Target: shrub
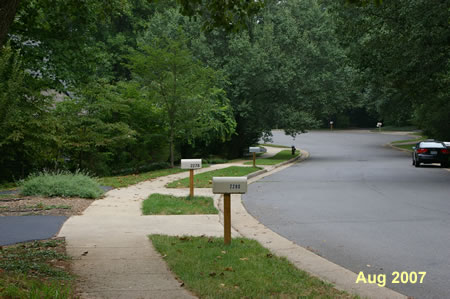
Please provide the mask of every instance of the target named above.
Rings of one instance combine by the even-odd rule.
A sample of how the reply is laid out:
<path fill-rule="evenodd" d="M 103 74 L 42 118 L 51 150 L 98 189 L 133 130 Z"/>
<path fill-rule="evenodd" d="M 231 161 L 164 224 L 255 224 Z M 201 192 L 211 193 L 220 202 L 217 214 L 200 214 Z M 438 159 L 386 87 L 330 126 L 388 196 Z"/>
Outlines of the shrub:
<path fill-rule="evenodd" d="M 72 173 L 63 171 L 57 172 L 48 172 L 44 171 L 36 174 L 33 174 L 23 181 L 21 185 L 21 194 L 27 196 L 36 195 L 50 197 L 55 196 L 70 197 L 93 198 L 98 198 L 104 193 L 97 181 L 92 178 L 86 173 L 78 171 Z"/>

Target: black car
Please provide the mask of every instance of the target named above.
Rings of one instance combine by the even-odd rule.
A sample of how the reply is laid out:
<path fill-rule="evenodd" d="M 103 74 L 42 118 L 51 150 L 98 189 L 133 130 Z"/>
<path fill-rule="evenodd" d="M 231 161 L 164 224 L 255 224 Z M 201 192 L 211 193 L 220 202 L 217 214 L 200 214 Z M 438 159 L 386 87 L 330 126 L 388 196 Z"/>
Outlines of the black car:
<path fill-rule="evenodd" d="M 440 163 L 442 167 L 449 167 L 450 163 L 450 149 L 445 146 L 444 143 L 435 141 L 425 141 L 417 143 L 413 148 L 412 159 L 412 163 L 415 167 L 419 167 L 421 164 L 436 163 Z"/>

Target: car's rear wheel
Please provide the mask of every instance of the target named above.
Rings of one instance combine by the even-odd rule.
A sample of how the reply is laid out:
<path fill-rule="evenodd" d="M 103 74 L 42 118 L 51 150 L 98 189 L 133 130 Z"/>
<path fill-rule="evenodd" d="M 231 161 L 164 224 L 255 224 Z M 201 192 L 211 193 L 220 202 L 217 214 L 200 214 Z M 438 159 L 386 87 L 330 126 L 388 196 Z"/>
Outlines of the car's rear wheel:
<path fill-rule="evenodd" d="M 420 162 L 416 161 L 415 162 L 414 166 L 416 167 L 420 167 Z"/>
<path fill-rule="evenodd" d="M 441 162 L 441 167 L 445 168 L 449 168 L 450 164 L 447 162 L 443 162 L 442 164 Z"/>

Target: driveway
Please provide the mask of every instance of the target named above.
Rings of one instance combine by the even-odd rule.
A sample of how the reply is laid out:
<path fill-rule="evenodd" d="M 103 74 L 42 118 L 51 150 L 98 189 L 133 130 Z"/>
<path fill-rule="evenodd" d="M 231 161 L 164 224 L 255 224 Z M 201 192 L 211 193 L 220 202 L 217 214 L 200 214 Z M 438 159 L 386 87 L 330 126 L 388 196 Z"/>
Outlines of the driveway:
<path fill-rule="evenodd" d="M 58 232 L 68 217 L 64 216 L 0 216 L 0 246 L 13 244 L 23 242 L 48 239 L 54 237 Z"/>
<path fill-rule="evenodd" d="M 247 210 L 267 227 L 300 245 L 356 273 L 373 274 L 386 274 L 388 287 L 407 295 L 419 298 L 450 298 L 450 204 L 450 172 L 435 166 L 413 168 L 409 154 L 392 149 L 383 145 L 394 140 L 406 139 L 405 136 L 380 134 L 363 131 L 316 131 L 298 136 L 295 141 L 276 130 L 273 140 L 275 144 L 292 145 L 310 151 L 310 159 L 279 172 L 249 186 L 249 192 L 242 198 Z M 422 284 L 403 283 L 391 284 L 393 271 L 427 272 Z"/>

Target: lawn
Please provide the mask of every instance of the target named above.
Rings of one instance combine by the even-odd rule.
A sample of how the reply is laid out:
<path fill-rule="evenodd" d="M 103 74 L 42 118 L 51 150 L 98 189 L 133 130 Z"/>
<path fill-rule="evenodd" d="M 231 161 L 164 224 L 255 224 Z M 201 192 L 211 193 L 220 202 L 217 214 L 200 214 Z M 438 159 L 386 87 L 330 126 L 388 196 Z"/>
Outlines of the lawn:
<path fill-rule="evenodd" d="M 65 253 L 65 244 L 63 240 L 50 240 L 48 241 L 39 241 L 10 246 L 2 246 L 0 252 L 0 298 L 73 298 L 73 277 L 68 271 L 70 258 Z"/>
<path fill-rule="evenodd" d="M 291 154 L 291 150 L 284 150 L 269 158 L 264 158 L 256 159 L 256 165 L 275 165 L 293 158 L 299 156 L 300 152 L 297 150 L 294 156 Z M 252 165 L 253 161 L 243 163 L 246 165 Z"/>
<path fill-rule="evenodd" d="M 110 186 L 116 188 L 126 187 L 132 185 L 136 184 L 140 182 L 152 179 L 159 177 L 183 172 L 187 171 L 186 169 L 174 168 L 169 168 L 167 169 L 163 169 L 146 172 L 138 174 L 134 174 L 119 176 L 114 176 L 98 178 L 97 180 L 101 185 L 106 186 Z"/>
<path fill-rule="evenodd" d="M 259 144 L 259 146 L 265 146 L 279 148 L 291 148 L 290 146 L 280 145 L 272 144 L 268 144 L 264 143 L 266 144 Z"/>
<path fill-rule="evenodd" d="M 219 214 L 213 203 L 213 198 L 209 197 L 195 196 L 191 199 L 190 197 L 178 197 L 169 195 L 157 194 L 152 194 L 148 199 L 144 200 L 142 208 L 143 215 L 181 215 L 204 214 Z"/>
<path fill-rule="evenodd" d="M 309 275 L 305 272 L 298 269 L 285 259 L 273 255 L 256 241 L 243 238 L 235 238 L 230 245 L 224 245 L 223 238 L 193 237 L 173 237 L 158 235 L 149 236 L 155 247 L 164 258 L 170 268 L 180 280 L 184 282 L 186 288 L 201 298 L 348 298 L 355 298 L 348 294 L 337 290 L 331 285 Z"/>
<path fill-rule="evenodd" d="M 426 139 L 427 138 L 420 137 L 422 138 L 408 139 L 395 141 L 391 142 L 391 144 L 395 144 L 408 143 L 417 143 L 422 141 Z"/>
<path fill-rule="evenodd" d="M 240 176 L 245 176 L 253 172 L 260 170 L 262 168 L 256 167 L 231 166 L 226 168 L 206 172 L 194 175 L 194 188 L 212 188 L 212 178 L 215 177 Z M 189 188 L 189 177 L 182 179 L 170 183 L 166 186 L 169 188 Z"/>
<path fill-rule="evenodd" d="M 412 152 L 413 151 L 412 148 L 414 145 L 415 144 L 394 144 L 393 146 L 398 148 L 405 149 Z"/>

